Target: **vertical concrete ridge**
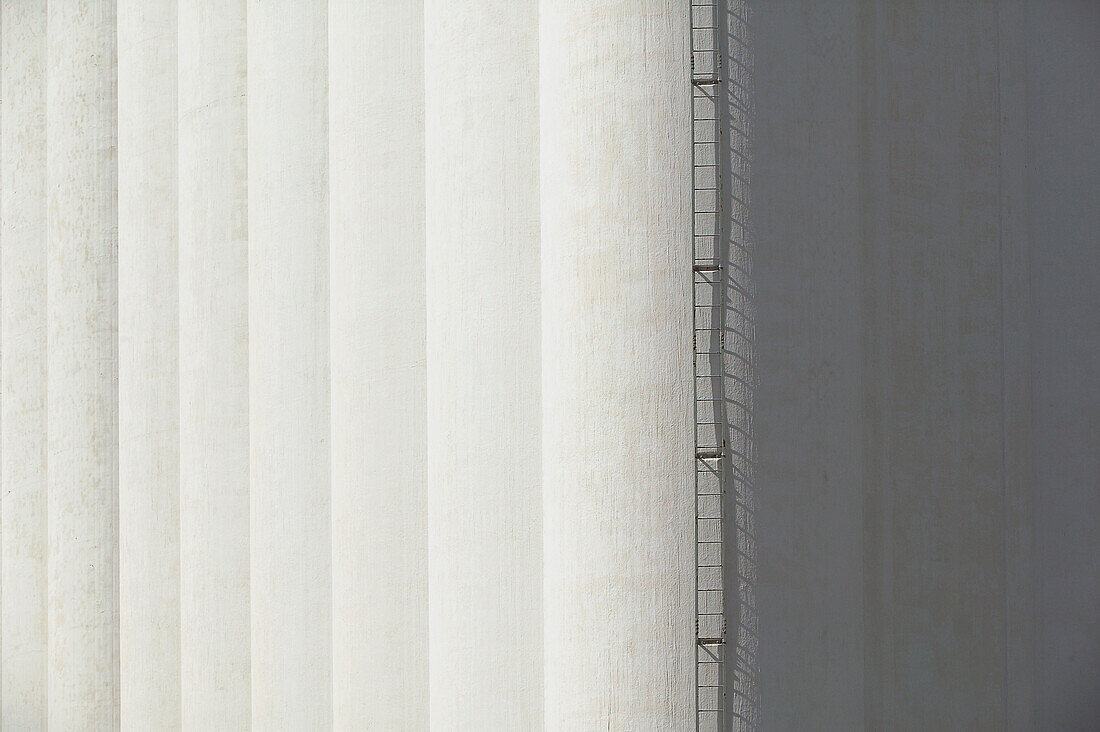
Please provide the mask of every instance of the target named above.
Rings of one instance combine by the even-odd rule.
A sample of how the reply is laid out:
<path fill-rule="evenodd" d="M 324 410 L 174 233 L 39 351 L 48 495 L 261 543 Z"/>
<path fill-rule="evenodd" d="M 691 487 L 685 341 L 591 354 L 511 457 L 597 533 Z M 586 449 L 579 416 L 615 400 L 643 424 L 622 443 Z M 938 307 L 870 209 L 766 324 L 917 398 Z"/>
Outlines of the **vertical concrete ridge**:
<path fill-rule="evenodd" d="M 428 476 L 430 722 L 433 729 L 543 729 L 543 584 L 540 353 L 539 303 L 542 291 L 539 257 L 538 3 L 534 0 L 463 3 L 429 0 L 425 1 L 425 153 Z"/>
<path fill-rule="evenodd" d="M 47 109 L 46 113 L 47 273 L 48 556 L 49 650 L 48 721 L 50 729 L 118 729 L 119 723 L 118 502 L 117 104 L 116 3 L 112 0 L 76 0 L 47 3 Z"/>
<path fill-rule="evenodd" d="M 1036 724 L 1041 729 L 1095 729 L 1100 716 L 1100 570 L 1100 387 L 1100 258 L 1096 257 L 1100 215 L 1100 96 L 1100 54 L 1096 53 L 1100 29 L 1100 4 L 1067 0 L 1024 2 L 1026 101 L 1024 106 L 1026 190 L 1027 281 L 1031 304 L 1031 457 L 1034 476 L 1035 663 L 1034 670 Z M 1017 444 L 1021 434 L 1016 422 L 1013 441 Z M 1018 348 L 1023 344 L 1017 339 L 1008 343 Z M 1021 485 L 1015 478 L 1009 488 Z"/>
<path fill-rule="evenodd" d="M 329 0 L 329 9 L 330 311 L 332 483 L 333 720 L 335 729 L 428 729 L 427 517 L 426 358 L 424 191 L 424 10 L 422 2 L 366 3 L 355 0 Z"/>
<path fill-rule="evenodd" d="M 766 722 L 778 727 L 1031 727 L 1034 711 L 1033 513 L 1031 320 L 1036 314 L 1029 297 L 1026 155 L 1029 60 L 1020 3 L 896 3 L 862 0 L 824 5 L 756 3 L 761 30 L 757 61 L 759 154 L 754 162 L 754 213 L 760 226 L 761 389 L 758 439 L 762 449 L 761 674 Z"/>
<path fill-rule="evenodd" d="M 858 67 L 859 81 L 859 262 L 861 279 L 860 316 L 862 328 L 860 373 L 863 384 L 860 407 L 864 426 L 861 442 L 864 487 L 863 504 L 863 664 L 863 724 L 868 730 L 885 726 L 891 691 L 889 670 L 893 664 L 891 616 L 885 610 L 892 592 L 891 582 L 892 550 L 890 514 L 892 497 L 885 455 L 878 437 L 884 429 L 884 408 L 885 363 L 882 334 L 888 329 L 879 304 L 883 290 L 874 276 L 882 267 L 883 252 L 877 241 L 881 231 L 879 197 L 883 188 L 882 147 L 878 142 L 881 97 L 877 80 L 878 23 L 877 0 L 861 0 L 858 9 L 857 28 L 859 47 Z"/>
<path fill-rule="evenodd" d="M 1004 653 L 1005 702 L 1001 726 L 1009 731 L 1036 728 L 1034 526 L 1035 494 L 1032 368 L 1031 357 L 1033 304 L 1030 290 L 1029 241 L 1027 229 L 1027 34 L 1024 0 L 1003 0 L 997 4 L 996 31 L 997 75 L 995 105 L 997 116 L 998 177 L 1002 363 L 1002 474 L 1004 482 L 1005 632 Z"/>
<path fill-rule="evenodd" d="M 248 730 L 252 722 L 252 664 L 250 594 L 250 501 L 248 137 L 248 60 L 246 0 L 179 0 L 179 56 L 178 60 L 180 397 L 181 692 L 183 728 Z"/>
<path fill-rule="evenodd" d="M 328 54 L 327 4 L 268 2 L 252 0 L 247 4 L 249 360 L 251 657 L 252 723 L 255 728 L 326 729 L 332 725 L 331 472 L 329 319 Z"/>
<path fill-rule="evenodd" d="M 119 524 L 120 712 L 123 729 L 179 730 L 181 725 L 180 666 L 179 362 L 177 88 L 177 3 L 173 0 L 150 3 L 137 0 L 118 1 L 118 161 L 119 407 Z"/>
<path fill-rule="evenodd" d="M 0 729 L 44 729 L 47 723 L 48 651 L 47 420 L 47 340 L 45 324 L 47 307 L 46 84 L 46 5 L 44 1 L 0 4 L 0 285 L 0 555 Z"/>
<path fill-rule="evenodd" d="M 691 147 L 689 3 L 670 0 L 631 2 L 556 0 L 540 3 L 539 40 L 540 183 L 542 227 L 542 355 L 546 697 L 546 728 L 687 729 L 694 726 L 694 517 L 692 389 Z"/>

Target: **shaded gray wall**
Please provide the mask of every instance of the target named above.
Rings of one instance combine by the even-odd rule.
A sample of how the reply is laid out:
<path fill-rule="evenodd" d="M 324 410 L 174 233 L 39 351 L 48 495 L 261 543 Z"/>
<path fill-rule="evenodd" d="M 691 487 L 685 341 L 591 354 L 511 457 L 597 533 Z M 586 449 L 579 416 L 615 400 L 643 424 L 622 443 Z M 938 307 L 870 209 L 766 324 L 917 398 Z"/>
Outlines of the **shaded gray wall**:
<path fill-rule="evenodd" d="M 752 214 L 756 227 L 757 333 L 759 688 L 765 729 L 1084 728 L 1097 722 L 1098 596 L 1098 320 L 1096 90 L 1100 88 L 1097 9 L 1085 3 L 935 2 L 760 0 L 752 3 L 756 101 Z"/>
<path fill-rule="evenodd" d="M 1028 7 L 1027 85 L 1029 192 L 1029 227 L 1033 318 L 1034 448 L 1036 480 L 1037 711 L 1044 729 L 1095 729 L 1100 727 L 1100 457 L 1100 194 L 1100 4 L 1084 2 L 1031 2 Z"/>

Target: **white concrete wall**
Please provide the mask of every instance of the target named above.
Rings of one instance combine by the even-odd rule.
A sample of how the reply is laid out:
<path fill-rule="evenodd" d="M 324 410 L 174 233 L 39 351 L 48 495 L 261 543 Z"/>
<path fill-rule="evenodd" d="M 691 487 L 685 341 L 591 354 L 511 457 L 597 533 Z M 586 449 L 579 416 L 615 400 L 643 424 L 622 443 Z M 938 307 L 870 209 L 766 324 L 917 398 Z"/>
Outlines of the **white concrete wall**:
<path fill-rule="evenodd" d="M 332 723 L 331 561 L 328 256 L 327 11 L 325 3 L 251 0 L 247 5 L 248 145 L 249 378 L 252 724 L 259 729 L 325 729 Z"/>
<path fill-rule="evenodd" d="M 425 4 L 425 112 L 427 296 L 427 456 L 428 462 L 430 715 L 433 729 L 530 729 L 543 727 L 541 427 L 539 293 L 538 5 L 532 1 L 489 0 L 473 3 L 428 0 Z"/>
<path fill-rule="evenodd" d="M 251 725 L 251 679 L 249 481 L 248 166 L 246 0 L 179 0 L 179 217 L 180 461 L 181 629 L 181 698 L 183 727 L 195 730 L 243 730 Z"/>
<path fill-rule="evenodd" d="M 179 367 L 177 236 L 177 9 L 175 1 L 152 2 L 124 0 L 118 4 L 118 162 L 119 442 L 119 605 L 121 724 L 127 730 L 180 729 Z"/>
<path fill-rule="evenodd" d="M 332 477 L 333 719 L 335 729 L 428 729 L 427 520 L 426 360 L 424 200 L 424 63 L 423 3 L 416 1 L 365 3 L 354 0 L 329 1 L 330 304 Z"/>
<path fill-rule="evenodd" d="M 694 513 L 691 339 L 691 137 L 688 3 L 659 0 L 631 3 L 562 0 L 542 3 L 540 15 L 540 83 L 544 452 L 546 723 L 548 729 L 687 729 L 694 726 Z"/>
<path fill-rule="evenodd" d="M 116 33 L 115 3 L 75 1 L 47 5 L 46 189 L 47 193 L 47 301 L 48 545 L 49 728 L 113 730 L 119 726 L 118 609 L 117 218 Z"/>
<path fill-rule="evenodd" d="M 44 729 L 46 722 L 48 674 L 47 653 L 47 424 L 46 285 L 47 281 L 46 172 L 46 2 L 4 3 L 0 8 L 0 272 L 0 556 L 0 729 Z"/>
<path fill-rule="evenodd" d="M 694 725 L 688 3 L 670 0 L 425 1 L 162 0 L 146 2 L 29 1 L 0 6 L 0 727 L 10 729 L 687 729 Z M 1089 728 L 1097 718 L 1096 335 L 1096 54 L 1100 15 L 1089 3 L 729 0 L 726 175 L 725 406 L 732 468 L 727 585 L 741 664 L 734 709 L 777 729 Z"/>

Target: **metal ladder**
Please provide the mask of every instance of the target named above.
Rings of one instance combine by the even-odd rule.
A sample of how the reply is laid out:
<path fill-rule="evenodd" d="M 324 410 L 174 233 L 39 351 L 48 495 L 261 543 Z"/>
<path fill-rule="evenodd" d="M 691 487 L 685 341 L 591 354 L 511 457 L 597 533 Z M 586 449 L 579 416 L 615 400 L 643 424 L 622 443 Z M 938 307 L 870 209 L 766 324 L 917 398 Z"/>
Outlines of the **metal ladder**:
<path fill-rule="evenodd" d="M 726 443 L 722 440 L 723 358 L 724 349 L 721 176 L 722 129 L 719 99 L 722 72 L 720 35 L 723 20 L 721 0 L 689 0 L 691 16 L 692 168 L 692 231 L 694 423 L 696 513 L 695 524 L 696 599 L 696 730 L 716 732 L 726 726 L 727 703 L 725 657 L 727 653 L 723 556 L 726 530 L 724 525 Z"/>

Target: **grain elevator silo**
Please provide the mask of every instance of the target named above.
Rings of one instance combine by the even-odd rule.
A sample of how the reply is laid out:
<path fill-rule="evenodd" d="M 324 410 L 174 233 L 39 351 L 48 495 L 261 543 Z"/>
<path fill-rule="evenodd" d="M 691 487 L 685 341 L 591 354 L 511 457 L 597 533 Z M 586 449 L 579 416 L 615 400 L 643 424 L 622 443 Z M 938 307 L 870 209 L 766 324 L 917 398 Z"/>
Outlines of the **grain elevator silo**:
<path fill-rule="evenodd" d="M 1100 12 L 1070 0 L 830 0 L 8 0 L 0 3 L 0 728 L 179 730 L 693 730 L 943 728 L 1091 728 L 1100 681 L 1097 461 L 1096 184 Z"/>

